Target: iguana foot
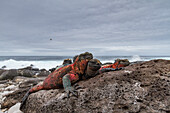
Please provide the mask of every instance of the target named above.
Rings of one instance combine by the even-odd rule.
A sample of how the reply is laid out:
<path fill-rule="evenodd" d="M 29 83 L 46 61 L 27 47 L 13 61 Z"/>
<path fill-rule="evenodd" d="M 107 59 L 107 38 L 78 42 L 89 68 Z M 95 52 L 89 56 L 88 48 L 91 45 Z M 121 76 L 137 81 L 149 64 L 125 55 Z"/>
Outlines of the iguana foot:
<path fill-rule="evenodd" d="M 67 98 L 71 97 L 70 96 L 70 93 L 75 96 L 78 97 L 78 93 L 76 89 L 73 87 L 67 87 L 65 90 L 67 94 Z"/>

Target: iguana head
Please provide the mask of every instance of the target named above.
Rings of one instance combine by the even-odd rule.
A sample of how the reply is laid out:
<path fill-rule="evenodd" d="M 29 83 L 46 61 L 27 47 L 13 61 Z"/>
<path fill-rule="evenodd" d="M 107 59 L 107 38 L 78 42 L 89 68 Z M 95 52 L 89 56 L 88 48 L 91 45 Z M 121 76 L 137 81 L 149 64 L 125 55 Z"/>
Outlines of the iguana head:
<path fill-rule="evenodd" d="M 94 76 L 97 71 L 101 68 L 101 64 L 103 64 L 97 59 L 91 59 L 88 63 L 87 67 L 86 76 L 87 77 L 89 77 Z"/>
<path fill-rule="evenodd" d="M 63 64 L 64 65 L 68 64 L 72 64 L 72 60 L 70 59 L 64 59 Z"/>
<path fill-rule="evenodd" d="M 89 61 L 92 59 L 93 59 L 93 55 L 91 53 L 87 52 L 83 53 L 78 56 L 78 61 L 86 60 Z M 77 60 L 77 59 L 76 58 L 76 60 Z"/>
<path fill-rule="evenodd" d="M 76 73 L 80 74 L 84 74 L 84 72 L 87 66 L 87 64 L 92 58 L 93 60 L 93 55 L 91 53 L 87 52 L 83 53 L 79 55 L 78 56 L 75 61 L 73 67 L 74 65 L 74 71 L 75 69 Z"/>
<path fill-rule="evenodd" d="M 115 62 L 116 63 L 118 64 L 118 67 L 124 67 L 129 65 L 131 63 L 127 60 L 129 59 L 116 59 Z"/>
<path fill-rule="evenodd" d="M 95 71 L 99 69 L 100 69 L 102 63 L 97 59 L 91 59 L 88 63 L 88 68 Z"/>

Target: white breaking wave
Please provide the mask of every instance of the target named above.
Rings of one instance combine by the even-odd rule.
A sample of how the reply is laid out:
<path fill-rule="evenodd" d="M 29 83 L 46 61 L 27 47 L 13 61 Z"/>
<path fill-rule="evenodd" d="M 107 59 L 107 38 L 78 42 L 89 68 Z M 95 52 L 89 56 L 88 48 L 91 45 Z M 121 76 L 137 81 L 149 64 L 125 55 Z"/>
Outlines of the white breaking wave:
<path fill-rule="evenodd" d="M 114 63 L 115 60 L 105 60 L 101 61 L 102 65 L 104 63 L 108 63 L 109 62 Z"/>
<path fill-rule="evenodd" d="M 128 60 L 131 62 L 140 61 L 149 61 L 155 59 L 159 59 L 170 60 L 170 57 L 162 56 L 157 56 L 153 57 L 155 56 L 151 57 L 140 57 L 139 55 L 135 55 L 131 57 L 132 58 Z"/>
<path fill-rule="evenodd" d="M 131 59 L 128 60 L 131 62 L 140 61 L 144 61 L 144 59 L 143 59 L 138 55 L 134 55 L 134 57 L 133 55 Z"/>
<path fill-rule="evenodd" d="M 127 59 L 131 62 L 140 61 L 147 61 L 147 59 L 142 58 L 138 55 L 134 55 L 134 56 L 127 58 L 122 58 L 124 57 L 120 58 L 118 59 Z M 101 60 L 102 64 L 103 63 L 111 62 L 114 63 L 115 60 L 119 58 L 114 58 L 111 60 L 107 60 L 107 59 L 105 60 Z"/>
<path fill-rule="evenodd" d="M 159 57 L 157 58 L 154 59 L 163 59 L 170 60 L 170 57 Z"/>
<path fill-rule="evenodd" d="M 48 70 L 49 69 L 56 67 L 57 65 L 61 65 L 63 61 L 62 60 L 60 61 L 17 61 L 12 59 L 8 59 L 10 60 L 0 61 L 0 69 L 2 66 L 6 66 L 5 70 L 6 69 L 16 69 L 23 68 L 28 66 L 33 65 L 34 69 L 35 68 L 43 69 L 44 68 Z"/>

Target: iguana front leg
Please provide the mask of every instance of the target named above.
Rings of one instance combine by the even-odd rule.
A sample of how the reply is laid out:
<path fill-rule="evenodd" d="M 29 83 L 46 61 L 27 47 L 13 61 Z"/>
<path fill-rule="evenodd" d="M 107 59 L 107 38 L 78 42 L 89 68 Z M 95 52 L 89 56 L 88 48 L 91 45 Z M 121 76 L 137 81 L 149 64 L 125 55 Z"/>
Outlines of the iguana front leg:
<path fill-rule="evenodd" d="M 68 97 L 69 97 L 71 92 L 74 96 L 76 96 L 77 98 L 78 94 L 74 87 L 71 86 L 71 79 L 70 74 L 67 74 L 63 77 L 62 82 L 63 80 L 63 85 L 65 92 L 66 90 L 67 96 Z"/>
<path fill-rule="evenodd" d="M 122 70 L 124 68 L 115 68 L 117 69 L 111 68 L 105 68 L 98 70 L 95 74 L 95 76 L 102 73 L 107 72 L 113 71 Z"/>

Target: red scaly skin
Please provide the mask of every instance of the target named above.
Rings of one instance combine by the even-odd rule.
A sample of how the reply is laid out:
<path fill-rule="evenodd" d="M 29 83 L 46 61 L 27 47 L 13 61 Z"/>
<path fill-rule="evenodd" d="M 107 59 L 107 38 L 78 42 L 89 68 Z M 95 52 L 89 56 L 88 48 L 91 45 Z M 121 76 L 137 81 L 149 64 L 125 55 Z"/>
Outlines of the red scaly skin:
<path fill-rule="evenodd" d="M 76 60 L 73 64 L 66 66 L 63 67 L 58 70 L 56 70 L 52 73 L 48 75 L 48 77 L 44 80 L 43 84 L 37 85 L 30 89 L 29 93 L 37 92 L 37 91 L 45 89 L 57 89 L 63 87 L 63 84 L 62 79 L 64 75 L 68 74 L 70 75 L 70 79 L 71 83 L 74 83 L 80 79 L 79 76 L 80 75 L 84 74 L 85 70 L 87 66 L 87 64 L 90 59 L 80 59 L 78 56 Z"/>
<path fill-rule="evenodd" d="M 126 66 L 122 64 L 119 64 L 119 61 L 115 62 L 114 64 L 106 65 L 102 66 L 99 70 L 103 69 L 104 68 L 113 68 L 114 69 L 124 67 Z"/>

